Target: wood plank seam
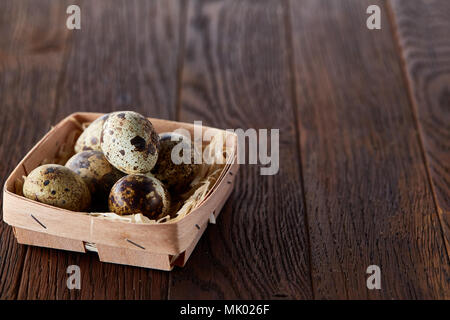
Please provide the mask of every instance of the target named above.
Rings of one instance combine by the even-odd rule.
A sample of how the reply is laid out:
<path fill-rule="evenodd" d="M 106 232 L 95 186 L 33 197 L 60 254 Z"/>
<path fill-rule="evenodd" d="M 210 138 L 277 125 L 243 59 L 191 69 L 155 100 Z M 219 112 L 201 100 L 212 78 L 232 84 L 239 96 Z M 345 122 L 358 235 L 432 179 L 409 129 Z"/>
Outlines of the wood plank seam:
<path fill-rule="evenodd" d="M 5 298 L 11 300 L 17 300 L 19 289 L 21 286 L 21 281 L 23 273 L 25 262 L 27 255 L 27 251 L 25 251 L 23 255 L 20 258 L 18 269 L 19 269 L 18 276 L 17 278 L 21 280 L 20 281 L 14 284 L 15 289 L 13 295 L 9 297 Z M 10 243 L 15 243 L 14 235 L 12 234 L 10 236 Z M 1 299 L 5 299 L 4 295 L 3 297 L 2 295 Z M 6 232 L 4 228 L 2 232 Z M 3 246 L 6 243 L 2 242 Z M 12 229 L 14 228 L 10 228 L 8 226 L 8 229 Z M 14 230 L 13 229 L 13 233 L 14 233 Z"/>
<path fill-rule="evenodd" d="M 27 291 L 28 291 L 28 284 L 25 280 L 26 277 L 24 277 L 25 261 L 29 259 L 31 254 L 30 251 L 30 246 L 27 245 L 27 247 L 24 256 L 24 261 L 22 264 L 21 270 L 20 273 L 20 280 L 17 288 L 15 300 L 19 299 L 19 293 L 22 291 L 20 290 Z M 24 284 L 26 284 L 26 287 L 24 287 Z M 16 239 L 13 240 L 16 241 Z"/>
<path fill-rule="evenodd" d="M 199 247 L 203 251 L 201 255 L 194 255 L 192 264 L 185 269 L 190 273 L 173 272 L 170 298 L 183 298 L 188 291 L 191 298 L 216 298 L 221 299 L 286 297 L 312 299 L 311 291 L 307 241 L 304 220 L 299 214 L 304 214 L 298 167 L 298 155 L 295 144 L 295 124 L 292 114 L 291 83 L 290 66 L 288 61 L 283 9 L 280 3 L 269 1 L 255 2 L 241 1 L 191 2 L 188 11 L 188 26 L 183 74 L 182 103 L 181 117 L 191 121 L 201 117 L 209 124 L 230 128 L 281 128 L 285 132 L 280 150 L 283 160 L 279 175 L 268 178 L 260 178 L 255 166 L 247 166 L 240 175 L 237 192 L 225 209 L 227 213 Z M 275 117 L 273 110 L 279 110 Z M 273 197 L 267 196 L 269 191 Z"/>
<path fill-rule="evenodd" d="M 190 3 L 189 0 L 184 0 L 186 1 L 181 1 L 180 13 L 179 30 L 179 37 L 177 67 L 177 74 L 175 104 L 174 108 L 175 110 L 175 120 L 180 122 L 181 107 L 182 79 L 184 67 L 184 61 L 186 44 L 187 22 L 188 18 L 187 15 L 188 7 Z M 169 300 L 171 292 L 170 293 L 171 288 L 170 284 L 172 280 L 172 273 L 170 273 L 168 277 L 167 284 L 167 288 L 166 293 L 165 300 Z"/>
<path fill-rule="evenodd" d="M 51 116 L 51 120 L 50 125 L 52 126 L 56 123 L 58 110 L 60 104 L 59 102 L 61 89 L 66 73 L 69 58 L 72 47 L 73 41 L 71 41 L 71 36 L 65 38 L 64 42 L 63 51 L 63 57 L 61 62 L 61 66 L 58 77 L 56 83 L 56 90 L 54 100 L 54 111 Z M 19 292 L 22 287 L 24 280 L 23 273 L 25 266 L 25 261 L 30 258 L 31 252 L 30 254 L 31 246 L 27 245 L 23 263 L 22 264 L 20 274 L 20 281 L 16 295 L 16 300 L 19 296 Z M 46 227 L 39 222 L 45 229 Z M 17 245 L 22 245 L 21 243 Z M 26 289 L 27 291 L 28 285 Z M 50 130 L 50 128 L 47 129 Z M 16 241 L 16 239 L 13 240 Z"/>
<path fill-rule="evenodd" d="M 388 19 L 392 32 L 393 41 L 395 44 L 400 60 L 403 80 L 407 89 L 407 94 L 414 123 L 416 127 L 418 144 L 419 144 L 423 161 L 427 175 L 428 183 L 432 192 L 432 196 L 435 208 L 435 211 L 438 218 L 442 238 L 445 245 L 448 259 L 450 260 L 450 249 L 445 236 L 445 230 L 443 226 L 444 222 L 439 212 L 440 208 L 438 202 L 434 184 L 432 180 L 428 158 L 425 151 L 423 131 L 418 114 L 418 105 L 413 93 L 412 80 L 407 69 L 407 64 L 405 59 L 405 55 L 401 46 L 400 37 L 394 11 L 390 2 L 389 1 L 384 3 L 386 10 L 388 13 Z"/>
<path fill-rule="evenodd" d="M 308 252 L 309 266 L 310 282 L 312 294 L 312 299 L 315 300 L 315 294 L 314 283 L 312 273 L 312 263 L 311 240 L 309 230 L 308 211 L 305 192 L 305 182 L 303 172 L 302 155 L 300 146 L 301 136 L 300 123 L 298 117 L 298 103 L 296 91 L 297 80 L 295 73 L 295 61 L 294 54 L 293 33 L 290 13 L 290 0 L 285 0 L 282 5 L 283 9 L 283 16 L 285 17 L 286 41 L 288 49 L 288 62 L 291 66 L 290 71 L 290 91 L 292 103 L 292 110 L 295 124 L 296 142 L 298 158 L 298 162 L 299 172 L 302 190 L 302 200 L 304 204 L 304 221 L 308 244 Z"/>
<path fill-rule="evenodd" d="M 9 53 L 15 50 L 19 50 L 15 56 L 14 59 L 16 63 L 23 60 L 26 64 L 30 61 L 30 66 L 35 66 L 32 59 L 39 59 L 39 55 L 52 54 L 54 48 L 52 43 L 46 43 L 47 38 L 39 39 L 36 38 L 31 40 L 32 45 L 28 47 L 28 51 L 26 50 L 27 46 L 21 46 L 20 38 L 17 36 L 23 32 L 26 37 L 30 34 L 23 30 L 22 31 L 20 23 L 30 23 L 28 26 L 32 26 L 35 21 L 31 19 L 26 22 L 18 18 L 18 21 L 15 25 L 11 40 L 9 44 L 10 46 L 5 52 Z M 18 272 L 18 277 L 16 283 L 13 284 L 14 292 L 9 298 L 18 299 L 26 262 L 29 256 L 29 247 L 21 248 L 24 254 L 19 257 L 19 261 L 15 267 Z M 17 9 L 17 14 L 19 18 L 23 15 L 21 14 L 26 11 L 28 7 L 28 3 L 19 3 Z M 23 247 L 16 243 L 15 239 L 11 238 L 10 244 L 14 246 Z M 53 22 L 53 17 L 50 17 L 45 23 L 51 24 Z M 16 75 L 22 73 L 26 68 L 20 68 L 19 71 L 16 71 Z M 67 34 L 64 34 L 62 43 L 67 41 Z M 26 59 L 22 59 L 29 53 L 30 60 Z M 2 232 L 9 233 L 6 228 L 2 228 Z M 8 62 L 3 65 L 8 71 Z M 49 99 L 54 100 L 56 95 L 52 95 Z M 53 34 L 52 32 L 51 36 L 58 36 L 58 34 Z M 5 12 L 9 12 L 7 11 L 12 8 L 7 8 Z M 55 105 L 55 101 L 53 101 L 53 106 Z M 47 125 L 51 125 L 50 121 Z M 26 77 L 23 78 L 26 82 Z M 52 37 L 50 41 L 54 40 Z M 13 61 L 11 58 L 9 62 Z M 18 81 L 21 83 L 22 79 Z M 26 172 L 25 167 L 24 170 Z"/>
<path fill-rule="evenodd" d="M 374 299 L 444 297 L 448 285 L 446 249 L 439 234 L 440 230 L 427 178 L 407 95 L 399 60 L 385 11 L 382 16 L 384 31 L 367 31 L 365 11 L 371 0 L 348 0 L 337 3 L 326 1 L 305 0 L 301 2 L 290 1 L 296 73 L 299 115 L 301 126 L 301 145 L 305 192 L 311 224 L 310 228 L 315 298 L 340 298 Z M 371 291 L 366 286 L 365 267 L 374 263 L 383 267 L 384 291 Z M 384 8 L 382 1 L 377 1 L 380 7 Z"/>
<path fill-rule="evenodd" d="M 66 37 L 63 48 L 63 53 L 62 64 L 56 84 L 56 89 L 54 101 L 55 106 L 54 107 L 54 112 L 51 117 L 52 121 L 51 120 L 51 125 L 55 125 L 58 119 L 57 118 L 58 111 L 60 106 L 61 94 L 66 76 L 67 71 L 69 63 L 70 54 L 72 51 L 74 41 L 72 39 L 74 34 L 70 33 L 70 36 Z"/>
<path fill-rule="evenodd" d="M 176 95 L 175 100 L 175 121 L 180 121 L 181 107 L 181 102 L 182 80 L 184 65 L 184 59 L 186 43 L 187 23 L 187 9 L 189 5 L 189 0 L 181 1 L 179 31 L 179 46 L 177 73 Z"/>
<path fill-rule="evenodd" d="M 124 109 L 130 106 L 140 113 L 173 120 L 174 116 L 176 78 L 176 65 L 178 37 L 179 5 L 176 1 L 146 2 L 132 1 L 126 5 L 121 1 L 100 1 L 94 5 L 84 1 L 84 32 L 77 32 L 68 40 L 74 43 L 60 45 L 58 53 L 64 55 L 66 65 L 57 64 L 65 68 L 53 75 L 56 79 L 49 89 L 53 90 L 50 102 L 51 107 L 58 107 L 47 116 L 48 124 L 72 112 L 81 110 L 110 112 Z M 18 298 L 33 299 L 48 298 L 52 299 L 155 298 L 166 299 L 167 294 L 168 273 L 99 263 L 94 255 L 81 255 L 54 250 L 30 248 L 26 252 L 26 258 L 19 283 Z M 67 275 L 64 269 L 70 264 L 75 264 L 90 272 L 83 272 L 83 291 L 68 291 L 65 282 Z M 113 282 L 97 281 L 97 279 L 105 279 L 103 274 L 117 279 Z M 65 30 L 65 24 L 57 22 L 59 30 Z M 56 14 L 65 21 L 65 15 Z M 116 34 L 109 38 L 107 34 Z M 42 30 L 47 30 L 46 23 Z M 48 62 L 53 67 L 55 62 Z M 50 2 L 47 7 L 52 8 Z M 58 93 L 54 92 L 57 87 Z"/>

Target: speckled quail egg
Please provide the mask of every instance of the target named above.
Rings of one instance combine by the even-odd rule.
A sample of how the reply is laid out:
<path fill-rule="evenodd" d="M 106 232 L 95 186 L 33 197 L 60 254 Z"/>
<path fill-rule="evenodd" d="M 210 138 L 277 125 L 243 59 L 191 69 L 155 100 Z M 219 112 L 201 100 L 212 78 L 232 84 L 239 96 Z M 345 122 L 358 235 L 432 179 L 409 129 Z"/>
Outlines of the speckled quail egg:
<path fill-rule="evenodd" d="M 159 141 L 159 137 L 150 121 L 138 113 L 131 111 L 113 112 L 104 123 L 101 139 L 101 147 L 103 152 L 110 163 L 120 170 L 128 174 L 141 173 L 148 173 L 154 166 L 158 157 Z"/>
<path fill-rule="evenodd" d="M 90 150 L 96 150 L 101 151 L 100 142 L 101 134 L 103 127 L 104 122 L 105 122 L 109 115 L 106 114 L 92 122 L 83 132 L 78 139 L 76 143 L 74 148 L 76 153 L 83 151 Z"/>
<path fill-rule="evenodd" d="M 74 211 L 84 211 L 89 207 L 91 200 L 91 196 L 87 186 L 80 176 L 68 168 L 64 166 L 53 164 L 47 164 L 34 169 L 26 178 L 23 187 L 23 193 L 25 197 L 50 205 Z"/>
<path fill-rule="evenodd" d="M 67 161 L 66 166 L 77 174 L 82 178 L 89 188 L 93 197 L 97 200 L 106 202 L 112 187 L 119 179 L 125 175 L 109 163 L 101 151 L 90 150 L 92 151 L 84 151 L 76 154 Z"/>
<path fill-rule="evenodd" d="M 194 148 L 187 138 L 180 134 L 172 132 L 160 133 L 160 148 L 157 162 L 152 171 L 155 177 L 161 181 L 170 189 L 180 191 L 188 187 L 194 178 L 198 169 L 198 165 L 194 164 Z M 187 152 L 187 160 L 191 163 L 184 163 L 183 158 L 185 152 Z M 181 159 L 172 159 L 172 150 L 174 154 Z"/>
<path fill-rule="evenodd" d="M 124 215 L 140 213 L 151 219 L 155 219 L 164 216 L 169 213 L 170 205 L 170 196 L 166 189 L 160 181 L 148 174 L 147 175 L 139 174 L 132 174 L 124 177 L 117 181 L 111 190 L 108 202 L 110 211 L 120 215 Z"/>

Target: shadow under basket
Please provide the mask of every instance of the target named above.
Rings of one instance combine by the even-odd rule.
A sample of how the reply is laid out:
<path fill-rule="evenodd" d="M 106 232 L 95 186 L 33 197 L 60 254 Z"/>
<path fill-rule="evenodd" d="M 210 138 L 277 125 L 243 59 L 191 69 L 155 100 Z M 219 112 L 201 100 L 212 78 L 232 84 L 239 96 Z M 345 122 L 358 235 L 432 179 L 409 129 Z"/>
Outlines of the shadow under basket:
<path fill-rule="evenodd" d="M 170 271 L 175 266 L 184 266 L 210 221 L 214 223 L 234 187 L 234 179 L 239 168 L 236 162 L 237 138 L 230 132 L 227 137 L 234 152 L 232 159 L 224 168 L 215 184 L 201 204 L 184 217 L 178 220 L 155 224 L 139 224 L 106 219 L 100 216 L 92 216 L 82 212 L 75 212 L 55 207 L 25 198 L 16 191 L 16 182 L 40 165 L 44 159 L 55 159 L 59 149 L 69 138 L 75 130 L 80 130 L 80 123 L 91 122 L 104 114 L 96 113 L 75 113 L 64 119 L 53 128 L 38 142 L 13 171 L 6 181 L 4 188 L 3 217 L 4 221 L 12 226 L 18 243 L 85 253 L 89 247 L 97 251 L 100 261 Z M 149 118 L 158 133 L 165 132 L 181 128 L 188 130 L 193 137 L 194 129 L 193 124 Z M 203 127 L 203 131 L 210 129 L 219 133 L 224 130 Z"/>

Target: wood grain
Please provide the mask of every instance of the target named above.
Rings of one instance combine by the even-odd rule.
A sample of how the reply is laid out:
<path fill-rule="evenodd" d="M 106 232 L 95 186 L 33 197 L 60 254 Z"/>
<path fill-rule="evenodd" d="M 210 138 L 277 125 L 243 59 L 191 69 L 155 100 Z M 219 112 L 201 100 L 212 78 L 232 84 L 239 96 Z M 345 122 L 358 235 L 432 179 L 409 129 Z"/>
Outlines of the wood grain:
<path fill-rule="evenodd" d="M 54 13 L 60 10 L 65 11 L 64 2 L 57 3 L 50 1 L 40 1 L 41 6 L 36 6 L 33 1 L 3 1 L 0 17 L 0 108 L 2 115 L 0 122 L 0 158 L 0 176 L 5 179 L 19 161 L 44 134 L 50 129 L 51 121 L 48 115 L 53 113 L 56 108 L 56 88 L 63 63 L 62 48 L 68 36 L 67 30 L 56 27 L 65 23 L 65 17 Z M 0 229 L 0 299 L 16 299 L 18 291 L 27 247 L 17 245 L 10 227 L 1 222 Z"/>
<path fill-rule="evenodd" d="M 450 1 L 405 1 L 393 0 L 392 4 L 393 16 L 402 55 L 404 60 L 407 78 L 410 84 L 410 90 L 423 143 L 435 197 L 438 208 L 447 245 L 447 252 L 450 253 L 450 36 Z"/>
<path fill-rule="evenodd" d="M 236 180 L 236 187 L 218 219 L 217 225 L 209 226 L 185 268 L 172 271 L 169 292 L 170 299 L 227 299 L 312 298 L 310 277 L 308 245 L 298 159 L 298 152 L 291 91 L 290 65 L 283 7 L 275 1 L 196 1 L 189 4 L 184 65 L 182 77 L 180 121 L 203 120 L 204 124 L 222 128 L 279 128 L 281 133 L 280 152 L 280 172 L 273 176 L 260 176 L 260 166 L 253 165 L 242 166 Z"/>
<path fill-rule="evenodd" d="M 49 117 L 54 124 L 72 112 L 81 111 L 107 112 L 121 110 L 134 110 L 148 116 L 170 119 L 174 119 L 176 112 L 177 83 L 180 35 L 181 29 L 180 24 L 184 3 L 177 1 L 86 1 L 80 3 L 82 15 L 81 30 L 71 31 L 70 41 L 64 45 L 64 58 L 59 83 L 50 90 L 56 90 L 56 107 Z M 29 299 L 161 299 L 167 296 L 168 273 L 105 263 L 100 262 L 97 255 L 92 253 L 84 254 L 72 253 L 41 248 L 29 247 L 18 298 Z M 82 276 L 81 281 L 81 290 L 68 290 L 66 284 L 67 277 L 66 268 L 72 264 L 80 266 Z M 56 28 L 66 29 L 63 23 Z M 65 20 L 65 8 L 62 12 Z"/>
<path fill-rule="evenodd" d="M 449 275 L 449 262 L 424 163 L 398 54 L 383 2 L 354 0 L 332 1 L 307 0 L 303 1 L 290 1 L 292 31 L 295 53 L 295 66 L 299 127 L 306 202 L 311 240 L 312 274 L 315 298 L 358 298 L 413 299 L 448 298 L 450 290 Z M 381 6 L 382 30 L 371 31 L 366 28 L 366 9 L 371 3 Z M 381 267 L 382 290 L 368 290 L 366 286 L 366 267 L 374 264 Z"/>
<path fill-rule="evenodd" d="M 0 299 L 269 299 L 354 298 L 413 299 L 450 298 L 449 242 L 449 107 L 449 5 L 447 1 L 395 0 L 390 3 L 379 0 L 285 0 L 278 2 L 268 0 L 138 1 L 98 1 L 2 0 L 0 17 L 0 175 L 4 180 L 25 153 L 58 121 L 74 111 L 110 111 L 132 109 L 152 117 L 185 121 L 202 120 L 204 124 L 224 128 L 280 128 L 280 172 L 274 176 L 260 176 L 260 165 L 242 165 L 236 180 L 236 189 L 215 224 L 209 226 L 186 266 L 169 273 L 99 262 L 96 253 L 82 254 L 17 245 L 10 227 L 0 224 Z M 83 30 L 70 31 L 65 27 L 67 5 L 80 4 Z M 370 3 L 381 6 L 382 30 L 366 29 L 366 8 Z M 382 290 L 368 290 L 366 268 L 373 263 L 381 267 Z M 67 290 L 67 266 L 78 265 L 81 269 L 81 290 Z"/>

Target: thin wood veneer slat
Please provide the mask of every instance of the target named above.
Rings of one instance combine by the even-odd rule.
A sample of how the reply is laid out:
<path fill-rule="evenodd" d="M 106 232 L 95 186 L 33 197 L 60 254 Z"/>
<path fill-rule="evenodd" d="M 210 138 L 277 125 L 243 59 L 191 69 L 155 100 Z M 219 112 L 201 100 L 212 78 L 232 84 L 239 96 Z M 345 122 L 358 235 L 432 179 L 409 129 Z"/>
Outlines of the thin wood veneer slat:
<path fill-rule="evenodd" d="M 447 253 L 450 249 L 450 35 L 450 1 L 401 1 L 395 0 L 390 2 L 397 34 L 405 65 L 417 119 L 423 141 L 425 154 L 442 225 L 447 245 Z"/>
<path fill-rule="evenodd" d="M 57 122 L 71 113 L 78 111 L 107 112 L 122 110 L 134 110 L 150 117 L 175 120 L 179 46 L 181 30 L 179 26 L 182 9 L 182 4 L 178 1 L 112 1 L 101 0 L 80 2 L 82 13 L 82 29 L 73 31 L 69 42 L 61 45 L 61 49 L 64 53 L 64 68 L 59 74 L 56 111 L 53 116 L 53 121 Z M 93 253 L 80 254 L 41 248 L 29 247 L 22 278 L 19 294 L 19 298 L 38 299 L 167 299 L 168 272 L 159 271 L 100 262 L 98 256 Z M 80 266 L 81 276 L 81 290 L 68 290 L 66 284 L 68 275 L 65 270 L 71 264 Z M 67 6 L 56 10 L 57 2 L 52 1 L 44 6 L 49 12 L 50 17 L 64 13 Z M 63 22 L 58 28 L 66 29 Z M 54 90 L 54 85 L 44 90 Z"/>
<path fill-rule="evenodd" d="M 398 53 L 383 1 L 344 0 L 340 1 L 306 0 L 302 1 L 290 1 L 296 80 L 300 139 L 306 201 L 311 243 L 312 273 L 315 297 L 337 299 L 352 298 L 365 299 L 449 298 L 449 262 L 423 159 Z M 375 3 L 381 8 L 382 30 L 367 30 L 366 25 L 366 8 Z M 370 265 L 378 265 L 381 269 L 381 290 L 368 290 L 366 269 Z"/>
<path fill-rule="evenodd" d="M 170 277 L 170 298 L 209 299 L 214 298 L 237 299 L 265 299 L 282 297 L 293 299 L 305 299 L 312 298 L 309 263 L 309 253 L 299 168 L 299 161 L 292 101 L 289 50 L 285 25 L 285 9 L 281 3 L 273 1 L 190 1 L 188 12 L 186 42 L 181 90 L 180 121 L 204 120 L 204 124 L 222 128 L 279 128 L 281 133 L 280 154 L 280 172 L 274 176 L 260 176 L 259 166 L 242 166 L 237 177 L 235 190 L 226 204 L 216 224 L 209 226 L 185 268 L 172 270 Z"/>
<path fill-rule="evenodd" d="M 0 121 L 0 174 L 2 183 L 20 160 L 45 133 L 50 129 L 51 121 L 50 116 L 56 109 L 56 89 L 59 73 L 63 67 L 63 53 L 61 49 L 65 44 L 69 35 L 67 29 L 58 26 L 65 26 L 65 15 L 52 15 L 52 10 L 65 12 L 64 2 L 41 1 L 39 7 L 32 1 L 3 1 L 1 5 L 0 19 L 0 111 L 2 115 Z M 11 227 L 1 222 L 0 227 L 0 299 L 16 299 L 18 295 L 27 248 L 16 243 Z"/>

